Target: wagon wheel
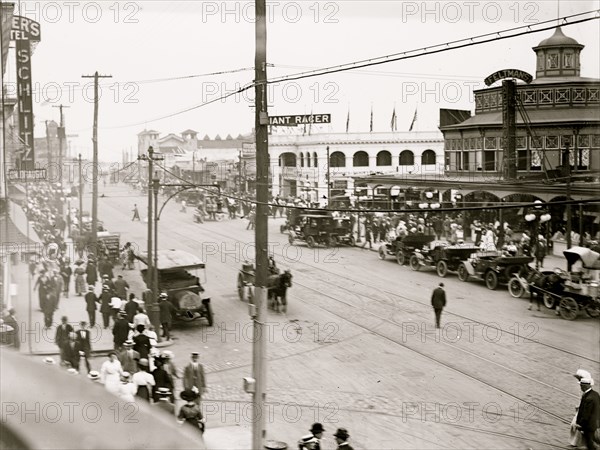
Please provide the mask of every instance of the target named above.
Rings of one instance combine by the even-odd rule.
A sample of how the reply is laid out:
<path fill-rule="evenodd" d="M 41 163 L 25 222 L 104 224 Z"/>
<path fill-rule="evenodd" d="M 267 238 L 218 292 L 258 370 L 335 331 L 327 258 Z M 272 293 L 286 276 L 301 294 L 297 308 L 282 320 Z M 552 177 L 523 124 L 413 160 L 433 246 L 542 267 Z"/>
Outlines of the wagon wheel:
<path fill-rule="evenodd" d="M 418 271 L 420 267 L 420 265 L 418 257 L 416 255 L 412 255 L 409 262 L 410 266 L 413 271 Z"/>
<path fill-rule="evenodd" d="M 498 275 L 493 270 L 489 270 L 485 275 L 485 279 L 486 287 L 491 290 L 495 290 L 498 286 Z"/>
<path fill-rule="evenodd" d="M 515 298 L 522 298 L 525 292 L 525 290 L 519 279 L 515 277 L 512 277 L 509 281 L 508 285 L 508 289 L 511 296 Z"/>
<path fill-rule="evenodd" d="M 245 299 L 245 293 L 244 278 L 241 272 L 238 276 L 237 287 L 239 298 L 242 301 L 246 300 Z"/>
<path fill-rule="evenodd" d="M 444 260 L 439 260 L 437 264 L 436 268 L 438 276 L 442 277 L 446 277 L 448 272 L 448 266 L 446 261 Z"/>
<path fill-rule="evenodd" d="M 578 305 L 576 301 L 571 297 L 563 297 L 560 302 L 560 314 L 563 319 L 569 320 L 573 320 L 577 317 L 578 311 Z"/>
<path fill-rule="evenodd" d="M 458 268 L 458 276 L 459 280 L 464 282 L 468 281 L 469 277 L 469 274 L 467 269 L 463 262 L 462 262 Z"/>
<path fill-rule="evenodd" d="M 543 302 L 546 307 L 550 309 L 553 309 L 556 305 L 556 300 L 555 296 L 552 295 L 547 293 L 543 293 Z M 541 295 L 538 292 L 537 295 Z"/>
<path fill-rule="evenodd" d="M 292 233 L 291 232 L 288 236 L 288 241 L 290 245 L 294 245 L 294 237 Z"/>
<path fill-rule="evenodd" d="M 355 238 L 353 237 L 355 236 L 350 236 L 348 240 L 348 244 L 351 246 L 355 246 L 356 242 Z"/>
<path fill-rule="evenodd" d="M 315 238 L 313 236 L 309 236 L 306 238 L 306 242 L 309 248 L 314 248 L 316 244 Z"/>
<path fill-rule="evenodd" d="M 599 316 L 600 316 L 600 303 L 592 301 L 585 307 L 585 311 L 590 317 L 595 318 Z"/>
<path fill-rule="evenodd" d="M 400 249 L 396 254 L 396 260 L 399 265 L 405 265 L 406 263 L 406 259 L 402 251 Z"/>
<path fill-rule="evenodd" d="M 384 247 L 383 245 L 379 247 L 378 252 L 379 259 L 384 260 L 385 260 L 386 256 Z"/>

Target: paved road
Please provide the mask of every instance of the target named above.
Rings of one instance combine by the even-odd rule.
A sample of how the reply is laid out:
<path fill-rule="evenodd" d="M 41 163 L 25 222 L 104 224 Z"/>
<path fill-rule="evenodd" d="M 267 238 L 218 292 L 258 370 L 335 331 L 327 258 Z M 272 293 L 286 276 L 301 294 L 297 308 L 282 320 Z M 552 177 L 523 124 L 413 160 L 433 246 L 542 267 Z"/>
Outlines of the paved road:
<path fill-rule="evenodd" d="M 314 421 L 322 422 L 327 430 L 323 448 L 335 448 L 331 435 L 337 427 L 348 427 L 355 448 L 391 449 L 540 448 L 567 447 L 568 431 L 580 391 L 572 375 L 580 367 L 588 369 L 598 379 L 600 368 L 598 320 L 583 317 L 571 322 L 557 318 L 551 310 L 527 310 L 528 300 L 511 298 L 504 287 L 490 292 L 480 281 L 461 282 L 452 274 L 444 280 L 448 297 L 442 329 L 435 331 L 429 299 L 432 289 L 441 281 L 434 272 L 423 270 L 416 273 L 389 260 L 381 262 L 375 253 L 357 248 L 315 249 L 287 244 L 287 236 L 279 233 L 280 219 L 273 220 L 269 239 L 279 267 L 291 269 L 294 276 L 287 315 L 269 313 L 268 401 L 267 438 L 285 441 L 292 448 Z M 203 401 L 209 430 L 233 426 L 246 430 L 250 425 L 249 395 L 241 391 L 242 377 L 251 375 L 251 328 L 246 305 L 238 299 L 234 284 L 243 260 L 253 258 L 253 231 L 246 231 L 246 221 L 241 219 L 193 224 L 191 210 L 184 215 L 173 201 L 165 206 L 159 225 L 159 249 L 177 248 L 201 254 L 207 263 L 208 293 L 213 299 L 216 326 L 209 328 L 197 324 L 176 329 L 173 349 L 177 366 L 184 366 L 190 351 L 199 350 L 208 374 L 209 390 Z M 98 209 L 108 228 L 145 250 L 147 224 L 129 220 L 133 204 L 145 205 L 144 197 L 122 185 L 107 187 Z M 132 284 L 141 286 L 137 271 L 126 272 Z"/>

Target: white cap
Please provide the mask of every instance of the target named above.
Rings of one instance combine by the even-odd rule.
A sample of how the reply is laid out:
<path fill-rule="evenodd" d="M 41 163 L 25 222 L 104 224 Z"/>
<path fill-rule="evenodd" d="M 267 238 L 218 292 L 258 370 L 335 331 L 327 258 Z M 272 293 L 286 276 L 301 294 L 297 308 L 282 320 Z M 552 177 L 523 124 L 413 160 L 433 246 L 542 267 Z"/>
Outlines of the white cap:
<path fill-rule="evenodd" d="M 590 372 L 587 371 L 579 368 L 574 376 L 575 377 L 581 380 L 581 379 L 586 378 L 592 378 Z"/>
<path fill-rule="evenodd" d="M 582 384 L 587 384 L 592 385 L 594 384 L 594 380 L 590 377 L 584 377 L 586 378 L 582 378 L 579 383 Z"/>

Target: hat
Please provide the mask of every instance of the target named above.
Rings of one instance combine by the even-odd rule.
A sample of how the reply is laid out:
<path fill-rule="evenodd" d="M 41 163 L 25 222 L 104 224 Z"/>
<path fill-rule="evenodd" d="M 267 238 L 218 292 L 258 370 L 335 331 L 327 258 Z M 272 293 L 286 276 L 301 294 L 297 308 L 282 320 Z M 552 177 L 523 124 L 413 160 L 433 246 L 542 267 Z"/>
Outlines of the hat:
<path fill-rule="evenodd" d="M 346 440 L 349 436 L 348 431 L 344 428 L 338 428 L 336 432 L 335 434 L 334 432 L 334 437 L 337 437 L 341 439 Z"/>
<path fill-rule="evenodd" d="M 55 364 L 55 362 L 53 358 L 49 357 L 48 357 L 44 359 L 44 363 L 51 365 Z"/>
<path fill-rule="evenodd" d="M 122 372 L 121 377 L 122 380 L 127 380 L 129 379 L 131 375 L 130 373 L 125 371 L 126 372 Z"/>
<path fill-rule="evenodd" d="M 104 278 L 109 278 L 108 274 L 105 274 L 101 277 Z"/>
<path fill-rule="evenodd" d="M 172 394 L 169 388 L 161 387 L 157 389 L 157 393 L 158 395 L 162 395 L 167 396 L 165 395 L 170 395 Z"/>
<path fill-rule="evenodd" d="M 573 376 L 579 380 L 586 378 L 591 378 L 591 376 L 590 372 L 587 371 L 582 369 L 578 369 L 575 375 Z"/>
<path fill-rule="evenodd" d="M 159 296 L 161 298 L 168 298 L 168 294 L 166 292 L 162 292 Z"/>
<path fill-rule="evenodd" d="M 583 378 L 579 381 L 580 385 L 582 384 L 593 385 L 594 383 L 593 379 L 590 377 L 586 377 L 584 378 Z"/>
<path fill-rule="evenodd" d="M 87 376 L 88 376 L 89 379 L 94 380 L 98 380 L 100 377 L 100 373 L 97 371 L 90 371 Z"/>
<path fill-rule="evenodd" d="M 93 285 L 89 285 L 88 288 L 89 291 L 93 291 L 94 290 L 94 286 Z"/>
<path fill-rule="evenodd" d="M 180 397 L 185 401 L 192 401 L 196 399 L 197 398 L 197 394 L 191 390 L 190 389 L 186 389 L 180 393 Z"/>
<path fill-rule="evenodd" d="M 125 311 L 120 310 L 118 313 L 118 316 L 121 317 L 126 317 L 126 315 L 127 315 Z"/>
<path fill-rule="evenodd" d="M 300 448 L 308 450 L 313 450 L 317 448 L 317 444 L 319 444 L 319 440 L 316 437 L 312 436 L 305 436 L 307 437 L 303 437 L 299 443 L 300 444 Z"/>
<path fill-rule="evenodd" d="M 103 290 L 109 290 L 109 286 L 107 285 L 103 285 Z"/>
<path fill-rule="evenodd" d="M 193 352 L 192 351 L 191 356 L 199 356 L 199 353 L 197 352 Z"/>
<path fill-rule="evenodd" d="M 440 282 L 439 285 L 439 287 L 444 287 L 444 283 L 442 282 Z"/>
<path fill-rule="evenodd" d="M 320 423 L 314 423 L 309 431 L 310 431 L 314 434 L 321 433 L 325 431 L 322 424 Z"/>
<path fill-rule="evenodd" d="M 135 343 L 131 340 L 130 339 L 126 340 L 123 344 L 125 346 L 133 346 L 134 344 Z"/>
<path fill-rule="evenodd" d="M 76 375 L 79 373 L 75 368 L 69 368 L 67 371 L 67 373 L 71 374 Z"/>
<path fill-rule="evenodd" d="M 149 362 L 148 359 L 144 358 L 142 358 L 138 361 L 138 365 L 140 366 L 147 367 L 149 366 Z"/>

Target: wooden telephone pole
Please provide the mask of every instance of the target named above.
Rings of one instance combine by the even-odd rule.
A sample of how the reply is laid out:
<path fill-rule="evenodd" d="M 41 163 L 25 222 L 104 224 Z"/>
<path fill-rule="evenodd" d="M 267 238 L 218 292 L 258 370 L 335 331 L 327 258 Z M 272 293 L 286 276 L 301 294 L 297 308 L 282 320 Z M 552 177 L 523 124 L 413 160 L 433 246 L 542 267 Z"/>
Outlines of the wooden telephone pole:
<path fill-rule="evenodd" d="M 64 123 L 63 108 L 69 108 L 69 106 L 61 105 L 54 105 L 53 108 L 59 108 L 60 112 L 60 123 L 57 134 L 58 134 L 59 147 L 58 154 L 59 176 L 59 181 L 61 184 L 61 188 L 62 187 L 63 176 L 62 178 L 63 170 L 63 153 L 64 155 L 63 146 L 63 142 L 66 138 L 65 128 Z"/>
<path fill-rule="evenodd" d="M 93 253 L 97 256 L 97 238 L 98 216 L 98 138 L 97 134 L 98 128 L 98 108 L 99 104 L 98 85 L 99 78 L 111 78 L 111 75 L 99 75 L 97 71 L 92 75 L 82 75 L 82 78 L 94 78 L 94 109 L 93 132 L 93 178 L 92 201 L 92 240 L 91 244 Z"/>

